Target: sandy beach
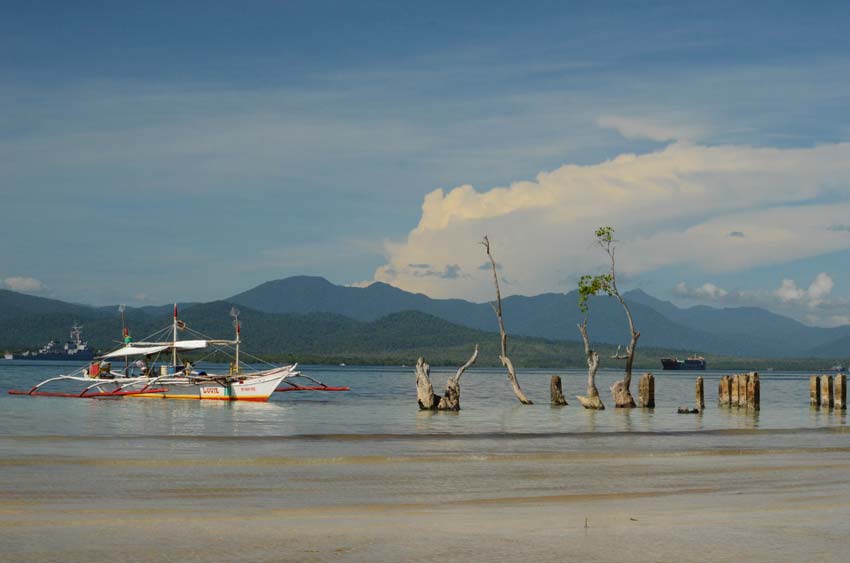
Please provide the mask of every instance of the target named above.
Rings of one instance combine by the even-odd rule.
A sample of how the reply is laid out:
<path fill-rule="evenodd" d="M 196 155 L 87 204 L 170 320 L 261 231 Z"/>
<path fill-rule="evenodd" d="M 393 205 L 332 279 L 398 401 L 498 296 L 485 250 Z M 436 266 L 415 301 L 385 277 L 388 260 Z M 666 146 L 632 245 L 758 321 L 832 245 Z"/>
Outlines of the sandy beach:
<path fill-rule="evenodd" d="M 850 540 L 850 447 L 825 447 L 727 451 L 720 454 L 698 450 L 667 454 L 496 455 L 470 456 L 460 454 L 434 459 L 357 456 L 304 460 L 276 457 L 183 460 L 22 456 L 3 459 L 3 470 L 18 486 L 0 485 L 0 526 L 3 539 L 3 561 L 202 561 L 211 560 L 264 561 L 496 561 L 845 561 Z M 18 473 L 33 477 L 22 487 Z"/>

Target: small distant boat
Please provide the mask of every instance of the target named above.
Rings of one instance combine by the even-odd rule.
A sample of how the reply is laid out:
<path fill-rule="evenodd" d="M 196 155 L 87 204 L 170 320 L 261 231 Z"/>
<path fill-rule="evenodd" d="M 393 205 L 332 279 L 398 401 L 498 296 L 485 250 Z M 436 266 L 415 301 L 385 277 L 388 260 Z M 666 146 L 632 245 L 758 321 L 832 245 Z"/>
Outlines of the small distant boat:
<path fill-rule="evenodd" d="M 9 394 L 15 395 L 84 398 L 148 398 L 247 401 L 266 402 L 275 391 L 347 391 L 348 387 L 330 387 L 297 371 L 295 364 L 262 370 L 243 370 L 240 361 L 241 332 L 237 310 L 233 310 L 235 333 L 235 340 L 213 339 L 191 329 L 178 317 L 175 304 L 173 324 L 151 335 L 151 341 L 133 342 L 125 329 L 123 346 L 115 351 L 99 356 L 99 361 L 83 367 L 70 374 L 52 377 L 27 390 L 10 390 Z M 179 361 L 179 353 L 203 350 L 208 347 L 231 347 L 235 349 L 235 358 L 228 373 L 218 374 L 194 371 L 190 363 Z M 195 340 L 178 340 L 178 330 L 185 330 L 200 338 Z M 41 387 L 54 382 L 63 384 L 63 391 L 43 391 Z M 124 369 L 112 371 L 111 360 L 124 359 Z M 316 385 L 301 385 L 285 380 L 300 377 Z M 165 336 L 171 331 L 171 341 L 154 341 Z M 66 392 L 70 384 L 75 384 L 77 391 Z M 277 388 L 283 382 L 287 387 Z M 132 364 L 130 358 L 137 359 Z"/>
<path fill-rule="evenodd" d="M 13 360 L 14 358 L 12 353 L 10 352 L 5 352 L 4 355 L 4 360 Z"/>
<path fill-rule="evenodd" d="M 704 371 L 706 368 L 706 362 L 705 357 L 693 355 L 684 360 L 680 360 L 677 358 L 662 358 L 661 360 L 662 366 L 664 370 L 697 371 Z"/>
<path fill-rule="evenodd" d="M 840 364 L 836 364 L 828 369 L 827 371 L 839 373 L 843 373 L 846 369 Z"/>

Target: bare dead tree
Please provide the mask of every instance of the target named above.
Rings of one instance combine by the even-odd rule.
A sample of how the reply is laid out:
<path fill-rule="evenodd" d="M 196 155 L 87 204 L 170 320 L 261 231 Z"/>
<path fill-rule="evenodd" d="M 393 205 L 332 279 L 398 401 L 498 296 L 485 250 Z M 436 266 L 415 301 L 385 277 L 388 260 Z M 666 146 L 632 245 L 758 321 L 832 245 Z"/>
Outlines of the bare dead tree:
<path fill-rule="evenodd" d="M 496 294 L 496 303 L 490 303 L 497 316 L 500 332 L 501 352 L 499 357 L 500 361 L 507 371 L 509 380 L 512 386 L 514 393 L 519 401 L 523 404 L 528 405 L 533 404 L 531 400 L 526 397 L 519 384 L 514 367 L 510 359 L 507 355 L 507 336 L 503 322 L 501 296 L 496 263 L 491 253 L 489 238 L 485 235 L 481 243 L 484 247 L 488 258 L 491 264 Z"/>
<path fill-rule="evenodd" d="M 477 361 L 480 347 L 476 344 L 473 354 L 457 371 L 455 375 L 448 380 L 444 396 L 440 397 L 433 392 L 433 386 L 430 380 L 430 366 L 420 357 L 417 362 L 416 369 L 416 375 L 417 397 L 420 410 L 460 411 L 460 379 L 464 372 Z"/>

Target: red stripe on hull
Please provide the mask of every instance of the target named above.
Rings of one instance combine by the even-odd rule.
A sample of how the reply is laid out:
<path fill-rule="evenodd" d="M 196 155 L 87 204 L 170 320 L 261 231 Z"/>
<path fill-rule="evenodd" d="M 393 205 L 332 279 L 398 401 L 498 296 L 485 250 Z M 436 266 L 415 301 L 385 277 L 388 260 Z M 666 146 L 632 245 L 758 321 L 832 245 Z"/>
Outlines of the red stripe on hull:
<path fill-rule="evenodd" d="M 348 387 L 341 387 L 319 386 L 293 386 L 295 387 L 278 388 L 274 390 L 277 392 L 304 391 L 348 391 L 351 389 Z"/>
<path fill-rule="evenodd" d="M 70 398 L 84 398 L 88 399 L 116 397 L 135 396 L 157 393 L 162 393 L 165 389 L 154 389 L 143 391 L 122 391 L 102 393 L 89 393 L 85 394 L 75 393 L 50 392 L 46 391 L 32 391 L 10 390 L 7 393 L 11 395 L 34 396 L 61 397 Z"/>

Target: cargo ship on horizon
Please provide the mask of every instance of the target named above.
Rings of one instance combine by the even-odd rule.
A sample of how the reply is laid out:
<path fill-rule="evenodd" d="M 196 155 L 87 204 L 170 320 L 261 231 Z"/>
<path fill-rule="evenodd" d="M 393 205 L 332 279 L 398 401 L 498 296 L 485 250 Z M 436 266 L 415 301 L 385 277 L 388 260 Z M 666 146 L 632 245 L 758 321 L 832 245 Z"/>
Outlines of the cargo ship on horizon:
<path fill-rule="evenodd" d="M 684 360 L 680 360 L 677 358 L 662 358 L 661 361 L 663 370 L 700 371 L 706 370 L 706 362 L 705 357 L 693 355 Z"/>

